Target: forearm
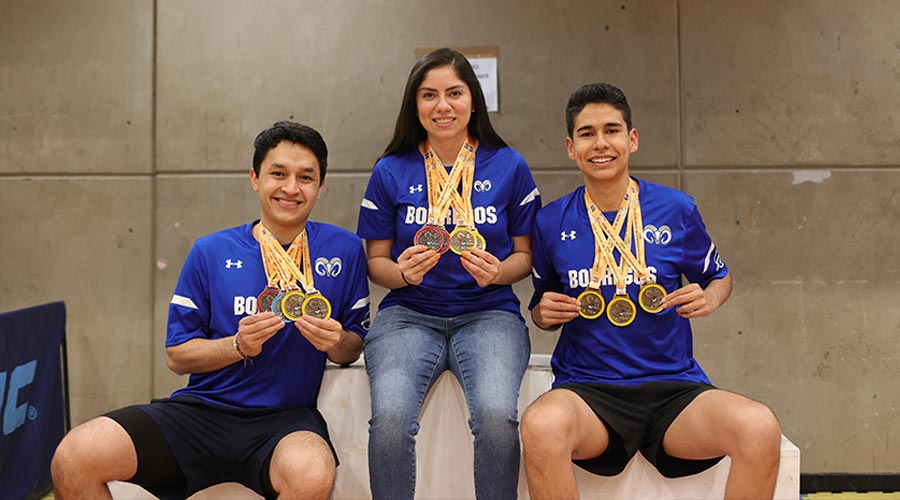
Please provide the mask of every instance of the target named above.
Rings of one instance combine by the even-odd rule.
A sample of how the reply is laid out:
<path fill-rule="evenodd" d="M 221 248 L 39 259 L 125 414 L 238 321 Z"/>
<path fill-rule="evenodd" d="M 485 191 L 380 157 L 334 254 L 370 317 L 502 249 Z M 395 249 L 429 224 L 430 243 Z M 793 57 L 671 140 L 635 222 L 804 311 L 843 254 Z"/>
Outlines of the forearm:
<path fill-rule="evenodd" d="M 344 330 L 344 337 L 342 341 L 326 352 L 328 359 L 337 364 L 343 365 L 352 363 L 358 359 L 363 349 L 363 342 L 360 336 L 353 332 Z"/>
<path fill-rule="evenodd" d="M 731 275 L 729 272 L 725 277 L 711 281 L 704 290 L 709 304 L 711 308 L 713 312 L 726 302 L 732 291 L 733 284 Z"/>
<path fill-rule="evenodd" d="M 368 275 L 371 280 L 378 285 L 388 289 L 397 289 L 407 286 L 402 277 L 397 263 L 389 257 L 377 256 L 368 259 Z"/>
<path fill-rule="evenodd" d="M 494 283 L 500 285 L 511 285 L 521 280 L 529 275 L 531 271 L 532 261 L 530 251 L 515 251 L 502 261 L 499 273 Z"/>
<path fill-rule="evenodd" d="M 243 359 L 234 348 L 234 338 L 230 336 L 225 338 L 213 339 L 195 338 L 181 344 L 166 348 L 167 362 L 168 368 L 179 375 L 211 372 L 228 366 Z"/>

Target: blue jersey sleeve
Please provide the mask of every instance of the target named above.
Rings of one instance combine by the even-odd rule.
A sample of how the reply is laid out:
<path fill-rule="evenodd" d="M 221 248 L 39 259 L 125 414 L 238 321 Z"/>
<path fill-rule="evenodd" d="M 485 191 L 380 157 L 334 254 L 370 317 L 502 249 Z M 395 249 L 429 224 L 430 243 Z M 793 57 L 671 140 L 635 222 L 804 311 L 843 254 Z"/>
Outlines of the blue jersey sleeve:
<path fill-rule="evenodd" d="M 522 236 L 531 234 L 535 217 L 542 204 L 540 194 L 530 170 L 521 156 L 516 166 L 516 172 L 513 178 L 513 194 L 511 198 L 512 202 L 510 205 L 508 218 L 509 222 L 508 228 L 510 236 Z"/>
<path fill-rule="evenodd" d="M 210 338 L 210 333 L 208 328 L 210 316 L 210 303 L 208 293 L 209 288 L 206 261 L 201 250 L 195 242 L 185 261 L 169 307 L 166 342 L 166 347 L 178 345 L 195 338 Z"/>
<path fill-rule="evenodd" d="M 695 205 L 690 214 L 686 217 L 685 224 L 684 253 L 684 267 L 682 272 L 689 281 L 698 284 L 705 289 L 712 280 L 722 278 L 728 274 L 728 268 L 720 257 L 715 245 L 707 231 L 698 209 Z"/>
<path fill-rule="evenodd" d="M 360 208 L 358 222 L 357 233 L 361 238 L 371 240 L 386 240 L 395 238 L 396 230 L 395 224 L 397 195 L 388 185 L 386 161 L 384 158 L 378 161 L 370 177 Z"/>
<path fill-rule="evenodd" d="M 355 333 L 364 339 L 368 331 L 370 319 L 370 305 L 367 272 L 367 263 L 361 242 L 357 246 L 352 256 L 348 256 L 349 265 L 347 270 L 349 279 L 347 285 L 349 290 L 348 294 L 349 300 L 347 305 L 341 313 L 339 320 L 345 330 Z"/>
<path fill-rule="evenodd" d="M 527 309 L 531 310 L 537 305 L 544 293 L 548 291 L 561 292 L 561 283 L 554 269 L 553 263 L 552 248 L 541 224 L 542 218 L 538 217 L 535 221 L 531 239 L 532 251 L 532 280 L 534 291 Z"/>

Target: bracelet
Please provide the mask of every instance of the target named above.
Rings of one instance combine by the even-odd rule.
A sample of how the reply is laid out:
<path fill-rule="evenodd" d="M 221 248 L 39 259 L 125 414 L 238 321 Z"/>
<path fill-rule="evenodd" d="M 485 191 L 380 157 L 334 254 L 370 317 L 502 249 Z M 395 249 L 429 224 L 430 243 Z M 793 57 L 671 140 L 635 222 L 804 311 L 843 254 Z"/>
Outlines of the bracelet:
<path fill-rule="evenodd" d="M 252 358 L 246 355 L 242 350 L 240 346 L 239 337 L 239 332 L 233 336 L 233 347 L 236 353 L 241 357 L 245 364 L 249 363 L 252 364 Z"/>
<path fill-rule="evenodd" d="M 402 271 L 401 273 L 401 277 L 404 283 L 408 286 L 415 286 L 408 281 L 404 273 Z"/>

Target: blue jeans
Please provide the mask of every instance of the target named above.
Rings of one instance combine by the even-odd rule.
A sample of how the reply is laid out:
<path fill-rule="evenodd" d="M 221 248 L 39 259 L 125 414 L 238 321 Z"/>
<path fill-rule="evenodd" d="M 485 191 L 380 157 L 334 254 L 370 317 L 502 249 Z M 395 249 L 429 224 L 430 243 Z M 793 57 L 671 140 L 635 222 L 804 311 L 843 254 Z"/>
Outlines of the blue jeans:
<path fill-rule="evenodd" d="M 520 451 L 517 414 L 518 393 L 530 354 L 530 342 L 525 324 L 519 316 L 505 311 L 488 310 L 447 318 L 422 314 L 400 306 L 393 306 L 378 312 L 365 339 L 365 360 L 371 388 L 372 417 L 369 423 L 369 445 L 368 458 L 371 490 L 374 500 L 410 500 L 414 499 L 416 472 L 415 437 L 419 429 L 418 418 L 427 393 L 444 370 L 450 369 L 462 386 L 471 418 L 468 423 L 474 437 L 474 471 L 475 491 L 478 499 L 515 499 L 517 495 Z"/>

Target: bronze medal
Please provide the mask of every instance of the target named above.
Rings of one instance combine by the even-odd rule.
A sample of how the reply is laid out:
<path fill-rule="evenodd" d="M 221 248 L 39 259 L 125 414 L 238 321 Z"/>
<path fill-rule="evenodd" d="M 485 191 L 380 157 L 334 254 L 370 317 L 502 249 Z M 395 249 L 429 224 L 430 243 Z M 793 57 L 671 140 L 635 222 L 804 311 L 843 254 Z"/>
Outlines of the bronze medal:
<path fill-rule="evenodd" d="M 430 250 L 431 250 L 441 253 L 441 249 L 445 247 L 447 242 L 446 230 L 441 227 L 437 226 L 426 225 L 419 230 L 415 235 L 414 240 L 414 245 L 424 245 Z"/>
<path fill-rule="evenodd" d="M 286 293 L 282 301 L 282 310 L 285 317 L 286 318 L 291 321 L 296 321 L 303 313 L 303 308 L 302 306 L 306 296 L 298 290 L 293 290 Z"/>
<path fill-rule="evenodd" d="M 477 237 L 473 231 L 464 227 L 456 227 L 450 234 L 450 250 L 457 254 L 461 254 L 466 251 L 476 246 Z"/>
<path fill-rule="evenodd" d="M 639 292 L 638 301 L 642 309 L 651 314 L 660 312 L 663 308 L 662 303 L 662 299 L 667 295 L 665 289 L 660 285 L 656 283 L 649 283 L 642 286 Z"/>
<path fill-rule="evenodd" d="M 324 296 L 318 293 L 309 295 L 305 298 L 302 304 L 302 310 L 304 314 L 321 319 L 329 319 L 331 312 L 331 304 Z"/>
<path fill-rule="evenodd" d="M 268 312 L 272 311 L 272 304 L 275 298 L 279 292 L 277 288 L 268 287 L 261 292 L 257 298 L 257 312 Z"/>
<path fill-rule="evenodd" d="M 630 325 L 634 320 L 636 316 L 636 306 L 632 300 L 626 296 L 620 295 L 616 295 L 609 303 L 607 307 L 607 316 L 610 322 L 616 326 L 623 327 Z"/>
<path fill-rule="evenodd" d="M 592 289 L 587 289 L 576 298 L 580 302 L 581 308 L 578 314 L 587 319 L 596 319 L 603 313 L 605 302 L 599 291 Z"/>

